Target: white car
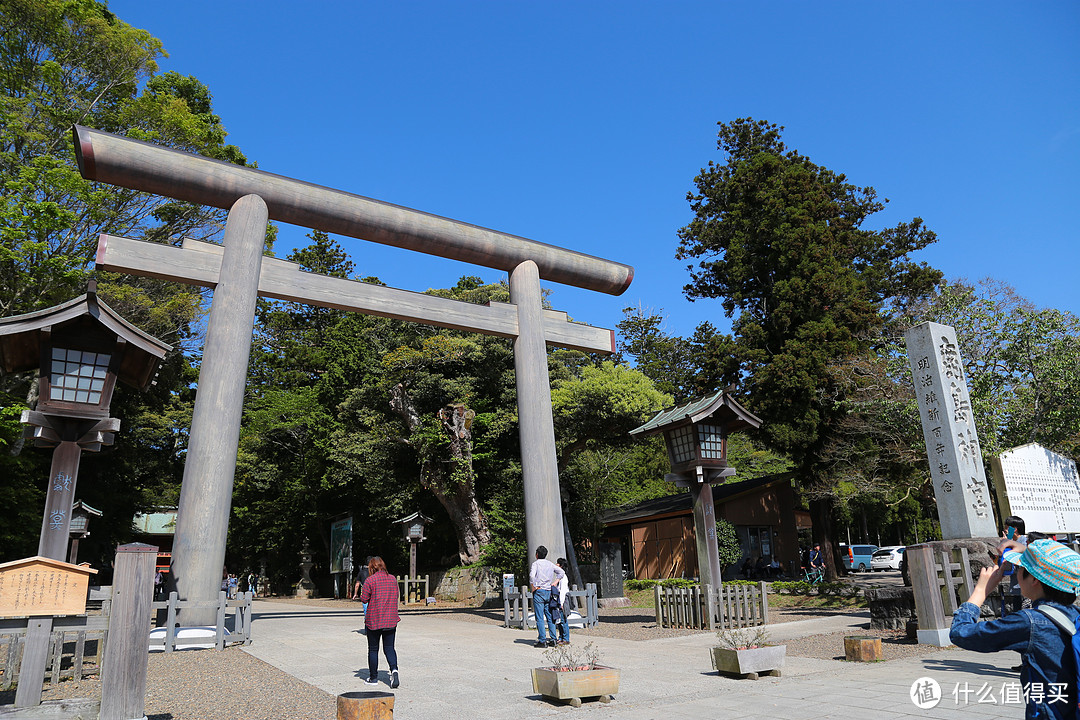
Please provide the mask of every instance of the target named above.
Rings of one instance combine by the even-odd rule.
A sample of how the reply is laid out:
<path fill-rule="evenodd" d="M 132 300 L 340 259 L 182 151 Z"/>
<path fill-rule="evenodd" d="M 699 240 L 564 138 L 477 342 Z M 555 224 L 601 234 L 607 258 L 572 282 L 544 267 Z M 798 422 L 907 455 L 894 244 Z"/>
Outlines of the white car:
<path fill-rule="evenodd" d="M 899 570 L 905 547 L 903 546 L 887 546 L 881 548 L 874 552 L 871 558 L 871 571 Z"/>

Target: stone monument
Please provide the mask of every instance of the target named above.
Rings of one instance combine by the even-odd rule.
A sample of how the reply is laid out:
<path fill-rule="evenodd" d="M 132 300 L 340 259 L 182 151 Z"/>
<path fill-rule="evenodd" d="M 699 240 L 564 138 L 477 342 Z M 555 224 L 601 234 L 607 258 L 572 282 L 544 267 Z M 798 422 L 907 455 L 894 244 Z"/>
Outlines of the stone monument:
<path fill-rule="evenodd" d="M 310 577 L 310 571 L 314 564 L 312 560 L 313 556 L 310 550 L 309 544 L 309 540 L 305 537 L 300 555 L 301 559 L 299 566 L 301 573 L 301 578 L 297 584 L 295 596 L 299 598 L 311 598 L 315 596 L 315 585 Z"/>
<path fill-rule="evenodd" d="M 954 329 L 948 326 L 927 322 L 906 330 L 905 337 L 934 489 L 943 539 L 991 537 L 997 534 L 965 376 Z"/>

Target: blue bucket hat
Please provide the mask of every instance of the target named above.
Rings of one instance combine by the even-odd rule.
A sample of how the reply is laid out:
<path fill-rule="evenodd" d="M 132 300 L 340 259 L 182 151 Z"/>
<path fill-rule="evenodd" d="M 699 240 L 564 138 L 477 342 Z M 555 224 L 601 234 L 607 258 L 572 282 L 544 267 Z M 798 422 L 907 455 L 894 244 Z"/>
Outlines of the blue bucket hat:
<path fill-rule="evenodd" d="M 1031 575 L 1046 585 L 1068 593 L 1080 594 L 1080 555 L 1064 545 L 1055 541 L 1046 539 L 1035 541 L 1029 544 L 1023 553 L 1013 550 L 1008 550 L 1002 554 L 1002 559 L 1007 562 L 1024 567 Z"/>

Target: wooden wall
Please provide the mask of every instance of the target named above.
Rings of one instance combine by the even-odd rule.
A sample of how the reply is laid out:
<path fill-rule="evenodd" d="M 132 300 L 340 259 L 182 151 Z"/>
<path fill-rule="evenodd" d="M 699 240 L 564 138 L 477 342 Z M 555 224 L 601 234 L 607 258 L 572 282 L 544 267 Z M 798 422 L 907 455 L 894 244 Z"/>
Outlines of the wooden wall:
<path fill-rule="evenodd" d="M 638 578 L 665 578 L 691 576 L 696 576 L 698 571 L 692 516 L 682 516 L 637 524 L 631 528 L 631 540 L 634 569 L 634 576 Z"/>

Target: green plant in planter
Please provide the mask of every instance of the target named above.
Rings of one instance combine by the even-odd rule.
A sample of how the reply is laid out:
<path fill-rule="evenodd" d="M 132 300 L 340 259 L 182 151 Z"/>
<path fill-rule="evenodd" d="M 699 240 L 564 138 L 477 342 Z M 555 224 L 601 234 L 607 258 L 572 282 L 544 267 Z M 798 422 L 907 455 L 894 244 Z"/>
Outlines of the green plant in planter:
<path fill-rule="evenodd" d="M 620 670 L 599 665 L 600 653 L 591 642 L 578 650 L 568 644 L 546 650 L 544 658 L 551 666 L 532 669 L 533 690 L 547 697 L 567 701 L 575 707 L 581 706 L 582 697 L 597 697 L 603 703 L 610 702 L 619 689 Z"/>
<path fill-rule="evenodd" d="M 710 654 L 713 668 L 722 673 L 736 674 L 755 680 L 762 674 L 780 675 L 786 653 L 786 645 L 770 645 L 767 631 L 763 627 L 722 630 L 717 632 L 718 646 L 711 649 Z"/>
<path fill-rule="evenodd" d="M 720 647 L 735 650 L 743 650 L 770 646 L 768 632 L 763 626 L 754 628 L 742 628 L 721 630 L 716 633 L 718 641 Z"/>

